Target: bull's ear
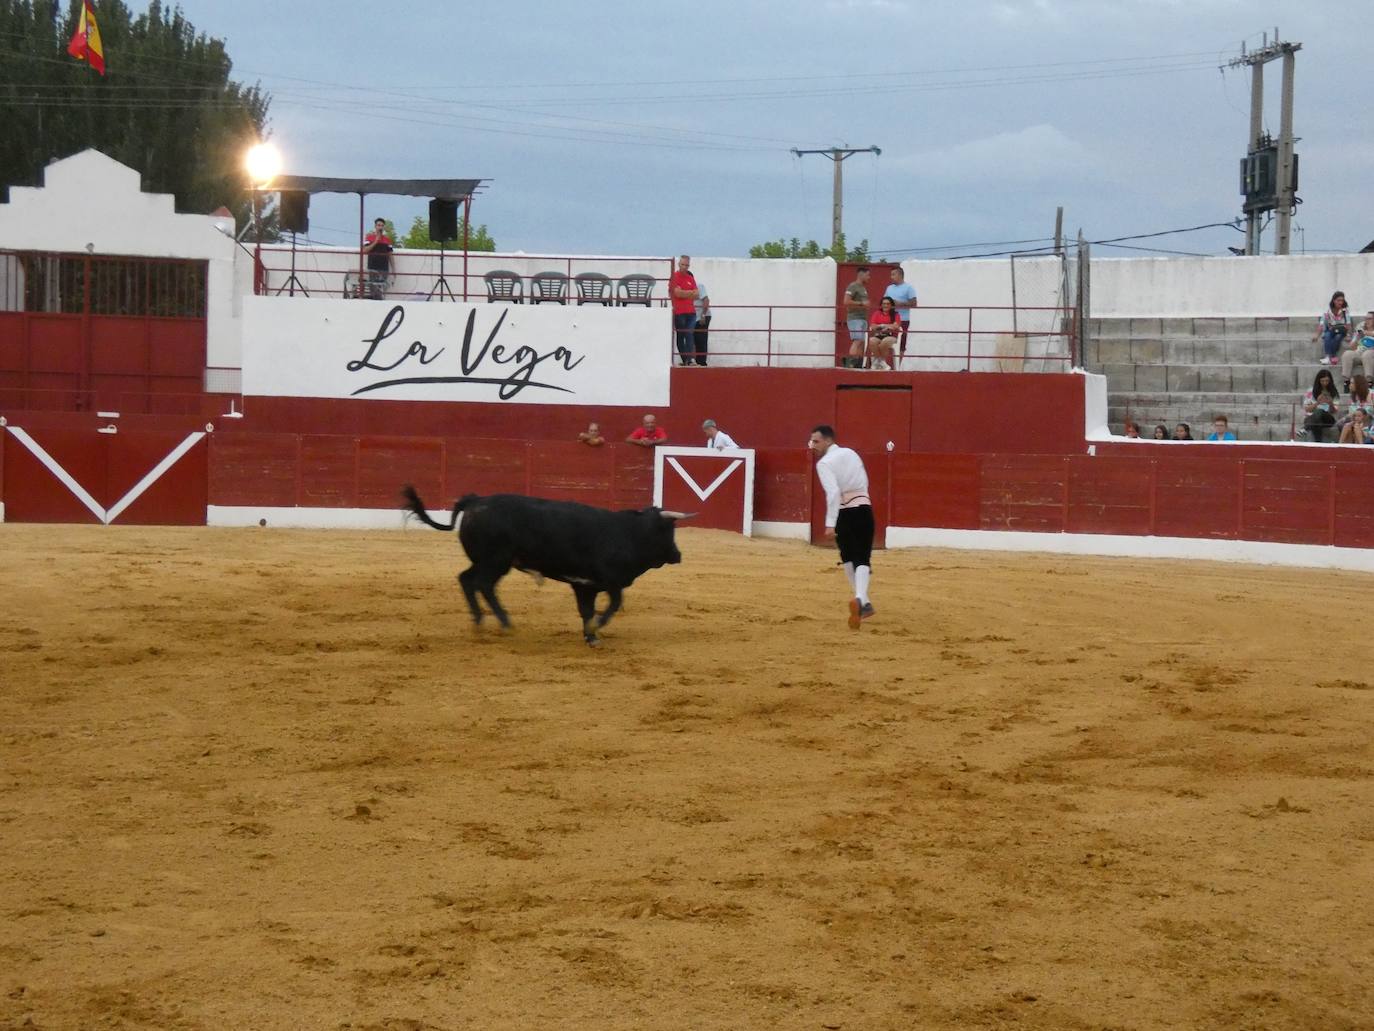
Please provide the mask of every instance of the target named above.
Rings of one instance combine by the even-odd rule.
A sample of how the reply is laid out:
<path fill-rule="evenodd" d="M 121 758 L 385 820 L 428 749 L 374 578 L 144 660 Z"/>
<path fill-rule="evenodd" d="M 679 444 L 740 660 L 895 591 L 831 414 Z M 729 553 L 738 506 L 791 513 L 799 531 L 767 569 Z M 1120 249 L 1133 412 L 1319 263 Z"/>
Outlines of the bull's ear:
<path fill-rule="evenodd" d="M 685 513 L 676 511 L 662 510 L 660 512 L 661 517 L 667 520 L 676 521 L 686 520 L 695 517 L 698 513 Z"/>

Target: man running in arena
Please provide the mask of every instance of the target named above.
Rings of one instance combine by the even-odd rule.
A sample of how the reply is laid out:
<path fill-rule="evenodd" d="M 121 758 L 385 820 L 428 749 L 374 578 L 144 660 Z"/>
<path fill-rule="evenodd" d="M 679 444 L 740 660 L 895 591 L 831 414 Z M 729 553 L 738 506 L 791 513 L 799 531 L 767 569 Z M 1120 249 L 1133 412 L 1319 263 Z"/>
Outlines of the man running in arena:
<path fill-rule="evenodd" d="M 871 575 L 871 553 L 875 527 L 865 466 L 857 453 L 836 443 L 832 426 L 823 424 L 815 427 L 810 436 L 809 447 L 819 456 L 816 471 L 826 495 L 825 536 L 837 540 L 842 563 L 851 589 L 848 624 L 851 629 L 858 630 L 862 621 L 875 613 L 868 594 Z"/>

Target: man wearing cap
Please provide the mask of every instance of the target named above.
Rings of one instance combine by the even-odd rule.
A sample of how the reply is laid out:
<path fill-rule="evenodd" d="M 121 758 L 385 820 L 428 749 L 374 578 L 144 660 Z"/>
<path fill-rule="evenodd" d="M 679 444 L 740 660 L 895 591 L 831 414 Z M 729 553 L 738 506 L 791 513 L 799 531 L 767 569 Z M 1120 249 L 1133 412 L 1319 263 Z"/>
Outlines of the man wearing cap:
<path fill-rule="evenodd" d="M 702 427 L 707 436 L 706 447 L 718 451 L 739 449 L 737 443 L 726 433 L 719 429 L 715 421 L 708 418 L 703 422 Z"/>

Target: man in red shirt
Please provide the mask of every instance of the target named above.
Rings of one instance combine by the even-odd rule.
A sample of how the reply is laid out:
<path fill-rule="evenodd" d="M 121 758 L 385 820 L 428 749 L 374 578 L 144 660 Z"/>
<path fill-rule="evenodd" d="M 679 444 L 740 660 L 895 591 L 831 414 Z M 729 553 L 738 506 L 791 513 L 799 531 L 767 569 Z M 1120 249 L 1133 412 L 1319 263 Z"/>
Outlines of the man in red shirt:
<path fill-rule="evenodd" d="M 656 417 L 652 414 L 646 414 L 643 418 L 642 426 L 636 429 L 627 437 L 626 442 L 634 445 L 651 448 L 667 441 L 667 432 L 656 424 Z"/>
<path fill-rule="evenodd" d="M 387 282 L 391 269 L 391 255 L 394 249 L 394 243 L 387 233 L 385 219 L 377 218 L 374 222 L 374 231 L 366 235 L 361 251 L 367 255 L 368 279 L 368 295 L 373 299 L 383 299 Z"/>
<path fill-rule="evenodd" d="M 696 322 L 695 301 L 698 295 L 696 280 L 690 270 L 690 257 L 682 254 L 678 261 L 677 271 L 669 279 L 669 290 L 672 306 L 676 346 L 681 364 L 687 366 L 693 364 L 695 345 L 694 337 Z"/>

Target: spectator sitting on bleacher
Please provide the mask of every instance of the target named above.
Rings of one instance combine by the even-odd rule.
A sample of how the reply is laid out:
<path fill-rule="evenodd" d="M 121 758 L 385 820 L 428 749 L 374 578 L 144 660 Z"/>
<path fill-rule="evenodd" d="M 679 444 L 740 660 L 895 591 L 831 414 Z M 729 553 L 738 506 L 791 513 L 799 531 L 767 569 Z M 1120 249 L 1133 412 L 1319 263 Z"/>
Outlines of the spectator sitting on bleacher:
<path fill-rule="evenodd" d="M 1374 427 L 1374 393 L 1371 393 L 1369 382 L 1365 375 L 1357 373 L 1349 387 L 1350 398 L 1348 403 L 1347 414 L 1338 420 L 1338 426 L 1342 428 L 1349 423 L 1355 411 L 1362 409 L 1366 417 L 1366 423 Z"/>
<path fill-rule="evenodd" d="M 1358 358 L 1367 379 L 1374 379 L 1374 311 L 1370 311 L 1361 324 L 1349 334 L 1347 348 L 1339 355 L 1345 389 L 1349 391 L 1355 362 Z"/>
<path fill-rule="evenodd" d="M 1335 429 L 1340 412 L 1337 389 L 1331 372 L 1327 369 L 1322 369 L 1315 375 L 1312 387 L 1305 395 L 1302 402 L 1305 414 L 1303 426 L 1309 440 L 1317 442 L 1328 442 L 1328 438 L 1334 439 L 1336 435 Z"/>
<path fill-rule="evenodd" d="M 1163 424 L 1157 424 L 1153 431 L 1153 440 L 1169 440 L 1169 432 L 1167 426 Z"/>
<path fill-rule="evenodd" d="M 1140 436 L 1138 424 L 1133 420 L 1127 419 L 1124 424 L 1123 432 L 1125 437 L 1132 439 L 1139 439 Z"/>
<path fill-rule="evenodd" d="M 1341 429 L 1341 439 L 1335 442 L 1339 444 L 1374 444 L 1370 439 L 1370 417 L 1364 413 L 1363 408 L 1356 408 Z"/>
<path fill-rule="evenodd" d="M 1227 415 L 1216 415 L 1213 421 L 1213 432 L 1207 436 L 1206 440 L 1210 442 L 1234 441 L 1238 439 L 1235 433 L 1230 430 Z"/>
<path fill-rule="evenodd" d="M 1355 408 L 1350 417 L 1342 429 L 1338 443 L 1344 444 L 1365 444 L 1374 443 L 1370 436 L 1370 420 L 1363 408 Z"/>
<path fill-rule="evenodd" d="M 1194 439 L 1191 432 L 1191 428 L 1189 424 L 1184 422 L 1180 422 L 1176 426 L 1174 430 L 1172 439 L 1176 441 L 1191 441 Z"/>
<path fill-rule="evenodd" d="M 1323 353 L 1319 364 L 1332 365 L 1337 364 L 1337 356 L 1352 327 L 1348 309 L 1348 303 L 1343 292 L 1338 290 L 1332 296 L 1327 309 L 1320 317 L 1317 330 L 1313 337 L 1314 344 L 1320 337 L 1323 347 Z"/>
<path fill-rule="evenodd" d="M 1349 393 L 1355 361 L 1359 361 L 1367 379 L 1374 379 L 1374 310 L 1366 315 L 1363 324 L 1349 335 L 1346 349 L 1340 354 L 1340 363 L 1345 389 Z"/>

